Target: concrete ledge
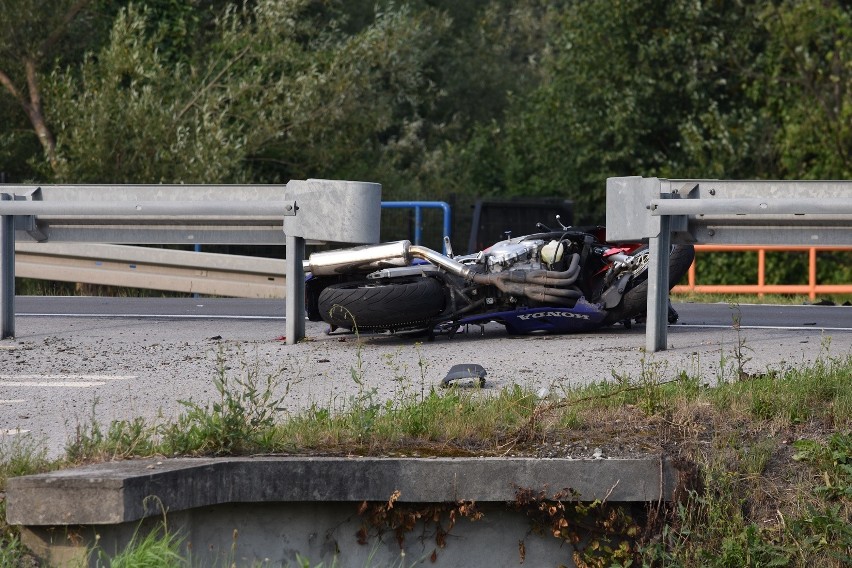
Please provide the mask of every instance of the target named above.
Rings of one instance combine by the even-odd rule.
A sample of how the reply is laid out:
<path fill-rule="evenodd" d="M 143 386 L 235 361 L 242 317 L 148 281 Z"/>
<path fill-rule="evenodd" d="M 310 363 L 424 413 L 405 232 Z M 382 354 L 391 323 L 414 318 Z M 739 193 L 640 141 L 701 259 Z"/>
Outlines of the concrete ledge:
<path fill-rule="evenodd" d="M 501 458 L 428 458 L 251 457 L 245 458 L 208 458 L 144 459 L 100 464 L 7 480 L 7 519 L 10 524 L 27 526 L 113 524 L 139 520 L 166 510 L 172 512 L 233 503 L 336 502 L 386 501 L 394 491 L 401 491 L 400 502 L 438 503 L 468 500 L 480 502 L 514 501 L 517 488 L 545 491 L 549 496 L 568 487 L 578 492 L 584 502 L 602 498 L 612 502 L 644 502 L 670 499 L 678 476 L 669 462 L 663 458 L 592 460 Z M 157 503 L 145 498 L 155 495 Z"/>

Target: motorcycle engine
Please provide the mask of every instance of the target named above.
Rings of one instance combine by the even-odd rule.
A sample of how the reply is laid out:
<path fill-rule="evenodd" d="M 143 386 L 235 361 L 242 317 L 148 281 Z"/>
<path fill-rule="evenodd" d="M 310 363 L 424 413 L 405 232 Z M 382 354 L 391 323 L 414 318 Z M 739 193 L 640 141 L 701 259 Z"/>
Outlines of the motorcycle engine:
<path fill-rule="evenodd" d="M 476 262 L 486 264 L 487 272 L 499 272 L 512 268 L 524 268 L 537 269 L 542 267 L 539 252 L 545 241 L 539 240 L 525 240 L 520 242 L 504 241 L 496 244 L 481 254 Z"/>

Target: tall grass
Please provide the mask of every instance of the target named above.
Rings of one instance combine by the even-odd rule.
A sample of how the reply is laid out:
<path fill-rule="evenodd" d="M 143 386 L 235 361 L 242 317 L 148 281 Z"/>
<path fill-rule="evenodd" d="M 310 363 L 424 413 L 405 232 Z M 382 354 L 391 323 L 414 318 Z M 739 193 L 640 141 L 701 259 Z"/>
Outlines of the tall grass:
<path fill-rule="evenodd" d="M 168 530 L 167 525 L 163 524 L 141 536 L 138 531 L 133 535 L 129 544 L 121 551 L 112 557 L 103 550 L 96 550 L 96 566 L 100 567 L 121 568 L 183 568 L 191 565 L 183 554 L 181 548 L 183 540 L 179 535 Z"/>

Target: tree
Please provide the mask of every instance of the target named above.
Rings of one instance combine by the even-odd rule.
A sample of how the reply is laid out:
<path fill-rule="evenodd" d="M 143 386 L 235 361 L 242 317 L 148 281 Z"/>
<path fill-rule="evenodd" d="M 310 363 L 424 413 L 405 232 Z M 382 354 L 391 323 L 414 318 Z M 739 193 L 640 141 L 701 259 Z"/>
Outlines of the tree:
<path fill-rule="evenodd" d="M 471 169 L 494 170 L 464 161 L 468 141 L 478 125 L 503 115 L 512 97 L 523 97 L 539 83 L 542 60 L 548 50 L 562 10 L 571 0 L 550 1 L 472 0 L 464 2 L 449 0 L 413 0 L 405 3 L 405 9 L 418 19 L 442 22 L 431 26 L 431 47 L 421 65 L 425 78 L 432 89 L 414 111 L 400 117 L 383 135 L 382 150 L 371 164 L 371 171 L 381 176 L 405 198 L 444 199 L 453 194 L 471 194 L 479 187 L 469 183 Z M 374 20 L 377 13 L 397 12 L 399 3 L 388 0 L 337 0 L 342 28 L 353 35 Z"/>
<path fill-rule="evenodd" d="M 189 52 L 160 51 L 164 38 L 160 27 L 151 25 L 151 14 L 143 8 L 127 8 L 117 16 L 107 45 L 77 68 L 58 69 L 52 76 L 50 92 L 56 118 L 58 179 L 79 182 L 194 182 L 283 181 L 295 177 L 326 177 L 360 169 L 383 150 L 381 137 L 408 118 L 416 120 L 416 109 L 431 92 L 422 67 L 434 45 L 433 30 L 442 25 L 441 18 L 409 14 L 405 9 L 379 14 L 373 23 L 355 35 L 342 34 L 326 14 L 313 13 L 314 5 L 307 0 L 260 0 L 244 7 L 232 6 L 214 21 L 204 43 Z"/>
<path fill-rule="evenodd" d="M 55 137 L 48 123 L 45 113 L 40 75 L 42 67 L 51 64 L 59 49 L 70 33 L 69 29 L 81 19 L 93 0 L 34 0 L 27 2 L 15 0 L 0 0 L 0 11 L 3 15 L 0 34 L 0 82 L 5 90 L 17 103 L 26 115 L 49 163 L 56 165 Z"/>
<path fill-rule="evenodd" d="M 852 177 L 852 10 L 847 3 L 834 0 L 787 0 L 776 5 L 770 3 L 761 15 L 771 40 L 761 59 L 766 80 L 760 85 L 762 94 L 768 102 L 766 110 L 780 123 L 775 138 L 780 164 L 780 175 L 791 178 L 808 179 L 847 179 Z"/>
<path fill-rule="evenodd" d="M 671 175 L 682 178 L 700 170 L 709 175 L 721 169 L 744 171 L 766 150 L 753 145 L 764 125 L 753 118 L 757 112 L 742 72 L 762 40 L 749 7 L 734 1 L 699 3 L 688 1 L 593 0 L 573 3 L 565 14 L 547 57 L 543 61 L 543 80 L 531 95 L 514 97 L 504 118 L 480 126 L 468 149 L 472 172 L 482 163 L 498 168 L 497 173 L 482 172 L 492 185 L 481 188 L 484 192 L 523 195 L 561 195 L 574 199 L 582 220 L 602 221 L 606 177 L 621 175 Z"/>

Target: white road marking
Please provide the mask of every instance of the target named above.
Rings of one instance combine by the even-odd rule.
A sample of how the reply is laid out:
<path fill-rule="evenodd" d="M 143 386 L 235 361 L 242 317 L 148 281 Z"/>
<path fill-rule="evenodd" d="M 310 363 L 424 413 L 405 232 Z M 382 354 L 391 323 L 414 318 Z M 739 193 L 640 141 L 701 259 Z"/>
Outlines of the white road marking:
<path fill-rule="evenodd" d="M 22 403 L 26 402 L 26 399 L 0 399 L 0 404 L 11 404 Z"/>
<path fill-rule="evenodd" d="M 753 329 L 776 330 L 796 331 L 807 330 L 832 331 L 852 331 L 852 327 L 828 327 L 812 325 L 784 326 L 741 325 L 740 324 L 739 329 Z M 734 325 L 704 324 L 678 324 L 671 326 L 672 328 L 683 327 L 702 328 L 725 329 L 735 329 Z"/>
<path fill-rule="evenodd" d="M 19 429 L 0 429 L 0 435 L 5 435 L 10 436 L 22 434 L 30 432 L 30 430 L 23 429 Z"/>
<path fill-rule="evenodd" d="M 112 375 L 90 374 L 19 374 L 0 374 L 0 380 L 37 380 L 41 379 L 50 380 L 82 380 L 99 381 L 122 380 L 134 379 L 138 377 L 134 375 Z"/>
<path fill-rule="evenodd" d="M 135 379 L 135 375 L 120 376 L 116 375 L 59 374 L 45 375 L 30 374 L 26 375 L 14 375 L 2 374 L 0 378 L 0 387 L 52 387 L 75 388 L 90 388 L 104 385 L 109 381 L 117 381 Z"/>
<path fill-rule="evenodd" d="M 247 320 L 286 320 L 286 316 L 264 316 L 242 315 L 219 315 L 211 314 L 207 315 L 197 314 L 102 314 L 80 313 L 17 313 L 16 316 L 25 317 L 61 317 L 84 318 L 102 318 L 155 319 L 224 319 Z"/>
<path fill-rule="evenodd" d="M 0 387 L 59 387 L 82 388 L 88 388 L 105 385 L 105 382 L 93 381 L 14 381 L 0 381 Z"/>

